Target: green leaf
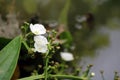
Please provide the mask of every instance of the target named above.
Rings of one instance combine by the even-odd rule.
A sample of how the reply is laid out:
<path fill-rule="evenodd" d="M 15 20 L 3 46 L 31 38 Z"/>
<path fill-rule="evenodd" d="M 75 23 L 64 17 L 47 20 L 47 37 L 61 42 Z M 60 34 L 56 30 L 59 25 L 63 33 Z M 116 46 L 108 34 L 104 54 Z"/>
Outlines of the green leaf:
<path fill-rule="evenodd" d="M 61 33 L 60 38 L 62 40 L 66 40 L 66 42 L 62 45 L 66 48 L 70 48 L 73 41 L 72 36 L 69 31 L 63 31 L 65 32 Z"/>
<path fill-rule="evenodd" d="M 62 24 L 66 25 L 67 27 L 68 22 L 67 21 L 68 15 L 70 4 L 70 0 L 67 0 L 65 5 L 63 9 L 60 14 L 59 19 L 59 23 Z"/>
<path fill-rule="evenodd" d="M 0 50 L 2 50 L 2 48 L 6 46 L 12 39 L 11 39 L 0 37 Z"/>
<path fill-rule="evenodd" d="M 11 41 L 9 41 L 11 42 L 7 44 L 0 52 L 0 80 L 10 80 L 14 72 L 18 59 L 21 46 L 21 37 L 19 37 L 21 36 L 17 37 Z"/>

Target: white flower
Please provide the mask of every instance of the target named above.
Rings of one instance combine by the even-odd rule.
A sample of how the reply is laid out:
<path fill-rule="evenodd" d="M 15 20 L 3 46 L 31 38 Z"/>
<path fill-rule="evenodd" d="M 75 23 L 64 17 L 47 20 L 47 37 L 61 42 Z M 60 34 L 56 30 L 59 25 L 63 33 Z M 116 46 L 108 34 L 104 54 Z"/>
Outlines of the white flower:
<path fill-rule="evenodd" d="M 48 49 L 47 44 L 42 44 L 34 43 L 35 50 L 33 51 L 37 52 L 46 53 Z"/>
<path fill-rule="evenodd" d="M 93 72 L 92 71 L 90 75 L 93 77 L 95 76 L 95 73 Z"/>
<path fill-rule="evenodd" d="M 31 32 L 35 34 L 36 35 L 45 34 L 46 32 L 46 31 L 45 27 L 41 24 L 33 24 L 35 25 L 31 24 L 30 23 L 30 28 Z"/>
<path fill-rule="evenodd" d="M 72 54 L 73 53 L 65 52 L 61 52 L 60 54 L 62 59 L 66 61 L 70 61 L 74 60 L 74 58 Z"/>
<path fill-rule="evenodd" d="M 46 37 L 39 35 L 38 36 L 34 36 L 34 41 L 35 41 L 34 45 L 35 49 L 35 53 L 37 50 L 37 52 L 46 53 L 48 49 L 47 45 L 48 43 L 47 39 L 46 38 Z"/>
<path fill-rule="evenodd" d="M 48 45 L 48 40 L 46 39 L 47 38 L 41 35 L 46 33 L 46 30 L 42 24 L 33 24 L 35 25 L 31 24 L 30 23 L 30 28 L 31 32 L 35 34 L 34 39 L 34 43 L 35 41 L 34 46 L 34 52 L 37 52 L 46 53 L 48 49 L 47 43 Z"/>
<path fill-rule="evenodd" d="M 48 44 L 48 42 L 46 38 L 46 37 L 39 35 L 38 36 L 34 36 L 34 39 L 35 43 L 40 44 Z"/>

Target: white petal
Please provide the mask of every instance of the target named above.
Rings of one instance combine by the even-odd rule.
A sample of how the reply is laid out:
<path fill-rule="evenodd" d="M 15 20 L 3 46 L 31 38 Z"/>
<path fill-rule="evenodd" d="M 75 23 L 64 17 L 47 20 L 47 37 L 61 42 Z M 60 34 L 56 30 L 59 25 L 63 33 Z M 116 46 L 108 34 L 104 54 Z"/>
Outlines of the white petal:
<path fill-rule="evenodd" d="M 33 24 L 35 25 L 31 24 L 30 23 L 30 28 L 31 32 L 35 34 L 36 35 L 45 34 L 46 32 L 46 31 L 45 27 L 41 24 Z"/>
<path fill-rule="evenodd" d="M 74 58 L 72 54 L 68 52 L 61 52 L 60 54 L 62 59 L 66 61 L 70 61 L 74 60 Z"/>
<path fill-rule="evenodd" d="M 34 39 L 35 43 L 40 44 L 48 44 L 48 42 L 46 38 L 46 37 L 39 35 L 38 36 L 34 36 Z"/>
<path fill-rule="evenodd" d="M 35 43 L 34 42 L 35 52 L 37 52 L 46 53 L 48 49 L 47 46 L 48 45 L 42 45 Z"/>

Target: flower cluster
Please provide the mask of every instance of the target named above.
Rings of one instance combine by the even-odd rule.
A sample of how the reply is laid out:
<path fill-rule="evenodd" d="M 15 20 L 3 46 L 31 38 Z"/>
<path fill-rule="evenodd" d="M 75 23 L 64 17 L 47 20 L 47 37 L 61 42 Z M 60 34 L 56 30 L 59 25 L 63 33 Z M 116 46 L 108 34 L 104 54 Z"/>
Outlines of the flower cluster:
<path fill-rule="evenodd" d="M 37 52 L 46 53 L 48 49 L 47 45 L 48 43 L 48 41 L 46 37 L 42 35 L 46 33 L 46 31 L 45 27 L 41 24 L 33 24 L 35 25 L 31 24 L 30 25 L 30 29 L 33 34 L 35 34 L 34 39 L 35 44 L 34 42 L 34 49 L 35 47 L 34 51 Z"/>
<path fill-rule="evenodd" d="M 48 43 L 48 41 L 45 36 L 42 35 L 46 33 L 46 31 L 45 27 L 41 24 L 33 24 L 35 25 L 31 24 L 30 25 L 30 29 L 33 34 L 35 34 L 34 39 L 34 43 L 35 41 L 34 46 L 34 52 L 46 53 L 48 49 L 47 45 Z M 65 52 L 60 52 L 60 54 L 61 58 L 65 61 L 70 61 L 74 60 L 74 58 L 72 54 L 73 53 Z"/>

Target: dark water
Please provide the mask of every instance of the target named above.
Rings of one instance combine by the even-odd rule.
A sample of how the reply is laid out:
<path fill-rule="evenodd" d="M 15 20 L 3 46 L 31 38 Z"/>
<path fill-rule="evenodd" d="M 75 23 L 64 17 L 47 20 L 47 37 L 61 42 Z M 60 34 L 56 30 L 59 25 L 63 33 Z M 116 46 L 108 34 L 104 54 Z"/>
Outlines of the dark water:
<path fill-rule="evenodd" d="M 105 80 L 113 80 L 114 78 L 113 79 L 114 75 L 115 70 L 116 71 L 120 72 L 120 61 L 119 63 L 120 59 L 120 30 L 111 30 L 105 29 L 104 32 L 107 32 L 105 33 L 109 34 L 109 38 L 110 42 L 109 46 L 105 48 L 101 48 L 97 50 L 96 51 L 95 56 L 96 57 L 92 58 L 88 56 L 86 57 L 87 56 L 82 57 L 82 62 L 81 60 L 80 64 L 83 65 L 87 66 L 88 64 L 92 64 L 94 65 L 92 69 L 91 70 L 93 73 L 94 71 L 96 75 L 95 76 L 93 79 L 94 80 L 102 80 L 102 78 L 100 72 L 102 69 L 104 72 L 104 74 Z"/>
<path fill-rule="evenodd" d="M 73 35 L 77 37 L 74 37 L 76 44 L 76 50 L 77 56 L 82 56 L 80 59 L 79 64 L 84 66 L 85 67 L 89 64 L 93 64 L 93 69 L 92 67 L 91 72 L 95 72 L 96 76 L 92 79 L 95 80 L 102 80 L 102 78 L 100 72 L 102 69 L 104 72 L 104 76 L 105 80 L 113 80 L 114 78 L 114 73 L 115 71 L 120 72 L 120 34 L 120 10 L 119 12 L 120 7 L 118 3 L 120 2 L 119 0 L 99 0 L 90 0 L 92 1 L 84 0 L 80 0 L 78 1 L 73 1 L 72 3 L 74 7 L 71 7 L 70 14 L 71 15 L 69 18 L 70 23 L 68 24 L 71 26 L 70 29 Z M 94 21 L 91 21 L 90 24 L 93 24 L 92 22 L 94 22 L 94 26 L 94 30 L 92 30 L 92 34 L 89 32 L 87 35 L 87 30 L 83 30 L 82 32 L 82 26 L 84 29 L 84 23 L 81 24 L 79 21 L 81 20 L 74 20 L 77 18 L 75 18 L 77 15 L 79 19 L 81 15 L 82 16 L 87 16 L 85 15 L 89 13 L 90 13 L 93 15 Z M 92 25 L 87 24 L 87 27 L 89 27 Z M 72 17 L 73 15 L 74 17 Z M 77 23 L 77 27 L 76 25 Z M 73 11 L 75 12 L 72 12 Z"/>

